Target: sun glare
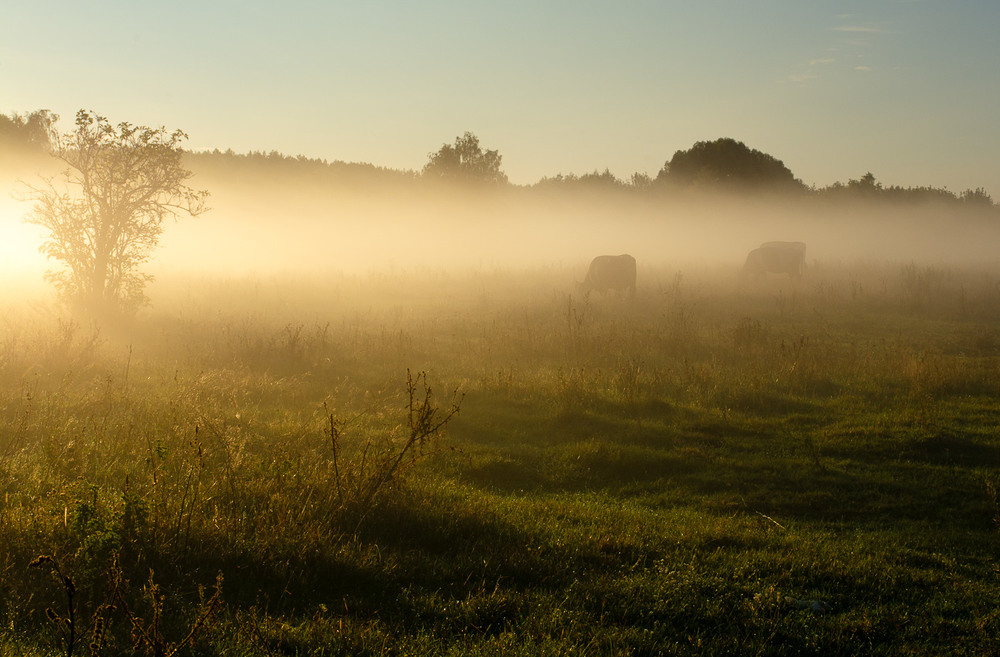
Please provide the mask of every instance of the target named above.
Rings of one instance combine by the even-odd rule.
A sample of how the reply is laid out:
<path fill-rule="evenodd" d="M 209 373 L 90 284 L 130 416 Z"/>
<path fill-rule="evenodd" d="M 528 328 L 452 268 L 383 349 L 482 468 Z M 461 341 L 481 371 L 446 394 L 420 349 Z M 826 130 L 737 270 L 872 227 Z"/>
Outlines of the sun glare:
<path fill-rule="evenodd" d="M 6 277 L 13 276 L 29 276 L 44 271 L 47 265 L 45 258 L 38 250 L 42 240 L 41 228 L 24 222 L 25 205 L 14 201 L 0 200 L 0 273 Z"/>

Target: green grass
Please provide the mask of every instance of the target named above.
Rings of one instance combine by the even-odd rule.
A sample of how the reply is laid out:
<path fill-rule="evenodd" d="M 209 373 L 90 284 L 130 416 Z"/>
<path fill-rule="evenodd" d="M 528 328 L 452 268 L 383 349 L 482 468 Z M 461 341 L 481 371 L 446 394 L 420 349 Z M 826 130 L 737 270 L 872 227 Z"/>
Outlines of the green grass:
<path fill-rule="evenodd" d="M 185 640 L 222 574 L 221 605 L 178 654 L 289 655 L 950 654 L 996 654 L 1000 649 L 1000 502 L 1000 331 L 1000 295 L 995 272 L 871 264 L 814 267 L 801 283 L 774 278 L 752 284 L 711 268 L 654 272 L 635 300 L 568 296 L 554 271 L 461 276 L 418 272 L 392 277 L 217 282 L 151 290 L 160 305 L 123 327 L 93 328 L 11 307 L 0 337 L 0 631 L 0 653 L 65 654 L 65 632 L 46 618 L 46 608 L 67 615 L 66 590 L 47 567 L 27 568 L 37 555 L 52 555 L 75 588 L 77 654 L 85 654 L 101 605 L 111 602 L 99 655 L 151 651 L 133 643 L 130 618 L 158 632 L 166 649 Z M 462 410 L 359 511 L 336 483 L 361 478 L 407 437 L 407 370 L 423 371 L 442 412 L 458 389 Z M 329 430 L 331 414 L 339 431 L 337 470 Z M 825 613 L 799 607 L 813 599 L 829 606 Z M 151 576 L 162 597 L 149 598 Z"/>

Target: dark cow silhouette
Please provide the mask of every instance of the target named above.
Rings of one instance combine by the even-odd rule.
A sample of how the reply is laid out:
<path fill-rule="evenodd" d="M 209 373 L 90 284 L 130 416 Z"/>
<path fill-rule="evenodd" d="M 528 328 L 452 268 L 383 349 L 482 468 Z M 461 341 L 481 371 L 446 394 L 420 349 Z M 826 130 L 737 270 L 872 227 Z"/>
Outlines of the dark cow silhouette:
<path fill-rule="evenodd" d="M 604 293 L 609 291 L 624 292 L 634 295 L 636 288 L 636 261 L 634 257 L 627 254 L 614 256 L 604 255 L 595 257 L 592 261 L 584 281 L 577 286 L 579 293 L 584 294 L 594 290 Z"/>
<path fill-rule="evenodd" d="M 786 274 L 793 278 L 797 278 L 802 275 L 805 265 L 805 257 L 806 245 L 802 242 L 772 242 L 764 242 L 759 248 L 753 250 L 748 254 L 744 267 L 744 272 L 760 277 L 769 273 Z"/>

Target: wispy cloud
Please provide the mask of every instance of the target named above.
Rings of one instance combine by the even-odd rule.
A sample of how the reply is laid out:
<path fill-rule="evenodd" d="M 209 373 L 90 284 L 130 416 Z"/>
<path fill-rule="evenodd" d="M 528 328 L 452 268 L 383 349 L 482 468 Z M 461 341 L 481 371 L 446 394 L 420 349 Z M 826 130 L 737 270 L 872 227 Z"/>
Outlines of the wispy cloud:
<path fill-rule="evenodd" d="M 832 41 L 826 49 L 825 55 L 812 58 L 798 71 L 788 76 L 785 81 L 793 83 L 803 83 L 852 70 L 864 73 L 873 69 L 866 64 L 858 63 L 865 60 L 865 55 L 871 46 L 870 42 L 877 39 L 877 35 L 887 34 L 891 31 L 872 23 L 865 15 L 859 14 L 844 13 L 836 16 L 836 20 L 828 28 L 831 33 L 841 36 L 831 37 Z"/>
<path fill-rule="evenodd" d="M 852 25 L 846 26 L 839 26 L 832 28 L 834 31 L 856 33 L 884 33 L 885 30 L 875 27 Z"/>
<path fill-rule="evenodd" d="M 816 79 L 820 76 L 813 71 L 807 71 L 802 73 L 798 74 L 789 75 L 786 79 L 787 82 L 796 83 L 803 83 L 812 80 Z"/>
<path fill-rule="evenodd" d="M 836 58 L 827 56 L 810 60 L 803 71 L 789 75 L 786 80 L 793 83 L 802 83 L 819 78 L 822 69 L 836 62 Z"/>

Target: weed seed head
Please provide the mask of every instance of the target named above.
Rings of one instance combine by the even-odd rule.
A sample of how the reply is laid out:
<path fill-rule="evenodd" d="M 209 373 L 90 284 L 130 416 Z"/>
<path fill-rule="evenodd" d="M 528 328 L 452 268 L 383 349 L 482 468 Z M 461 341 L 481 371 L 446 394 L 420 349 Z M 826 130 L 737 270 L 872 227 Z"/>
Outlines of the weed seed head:
<path fill-rule="evenodd" d="M 40 567 L 44 564 L 49 563 L 53 563 L 54 561 L 53 557 L 46 555 L 41 555 L 36 557 L 33 561 L 29 563 L 29 568 L 36 568 Z"/>

